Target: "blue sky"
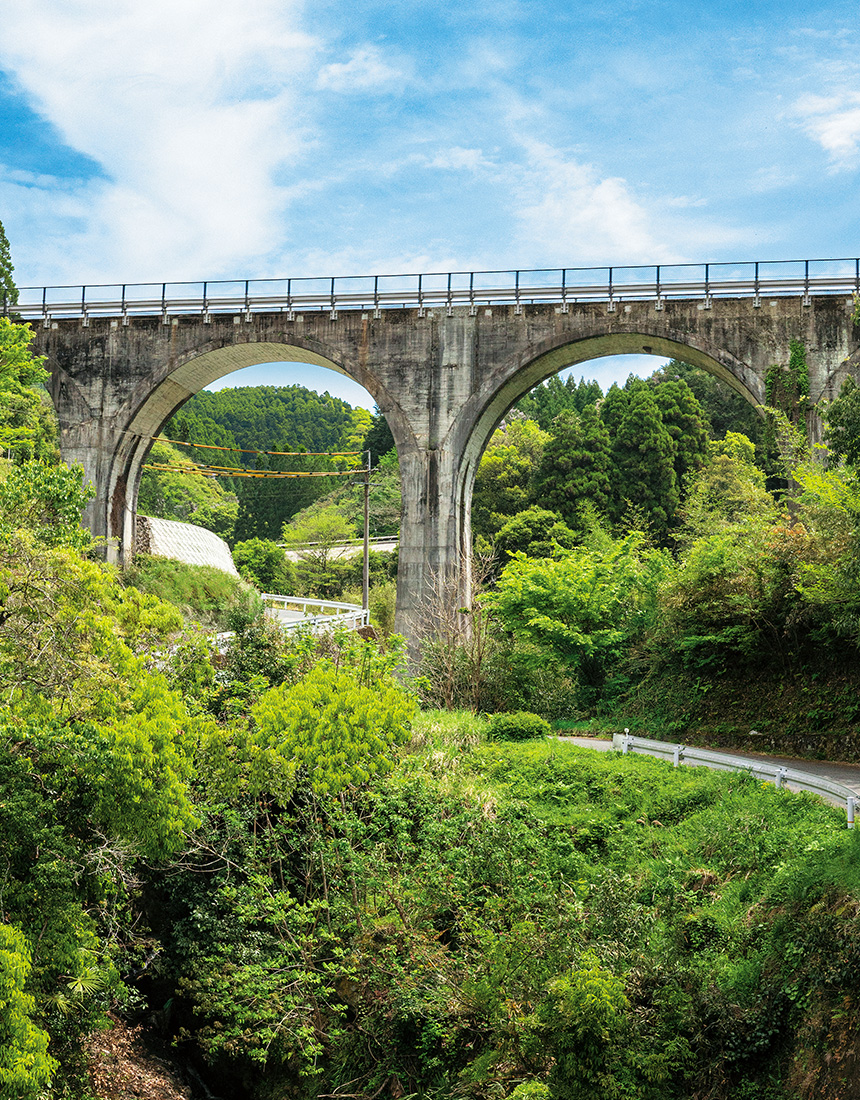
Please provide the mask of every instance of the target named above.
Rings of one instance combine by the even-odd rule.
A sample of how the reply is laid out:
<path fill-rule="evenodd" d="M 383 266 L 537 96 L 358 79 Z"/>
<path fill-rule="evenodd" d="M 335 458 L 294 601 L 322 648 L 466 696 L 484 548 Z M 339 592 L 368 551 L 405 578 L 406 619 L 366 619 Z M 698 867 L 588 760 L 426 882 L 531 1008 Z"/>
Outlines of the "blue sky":
<path fill-rule="evenodd" d="M 377 272 L 853 256 L 860 251 L 857 183 L 860 166 L 860 33 L 856 1 L 823 3 L 647 0 L 399 0 L 242 0 L 0 0 L 0 215 L 11 243 L 18 285 L 349 274 Z M 279 368 L 278 381 L 307 381 L 298 368 Z M 338 377 L 327 372 L 322 387 L 340 393 Z M 623 377 L 632 364 L 613 363 Z"/>

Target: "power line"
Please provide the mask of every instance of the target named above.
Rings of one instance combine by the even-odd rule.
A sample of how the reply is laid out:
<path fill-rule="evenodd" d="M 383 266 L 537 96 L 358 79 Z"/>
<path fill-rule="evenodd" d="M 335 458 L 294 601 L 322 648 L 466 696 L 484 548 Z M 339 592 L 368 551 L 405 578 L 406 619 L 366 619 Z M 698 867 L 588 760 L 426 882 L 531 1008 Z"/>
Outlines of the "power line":
<path fill-rule="evenodd" d="M 201 449 L 212 449 L 240 453 L 279 456 L 302 457 L 358 457 L 363 455 L 364 451 L 338 452 L 275 451 L 258 450 L 218 445 L 210 445 L 172 439 L 161 436 L 155 437 L 151 436 L 147 437 L 131 431 L 127 431 L 123 434 L 131 434 L 142 439 L 148 438 L 155 442 L 166 442 L 178 446 L 193 447 Z"/>
<path fill-rule="evenodd" d="M 353 476 L 364 471 L 360 468 L 340 471 L 267 471 L 249 470 L 242 468 L 207 466 L 173 465 L 152 463 L 144 464 L 143 468 L 151 470 L 189 474 L 207 477 L 254 478 L 281 478 L 324 477 Z"/>

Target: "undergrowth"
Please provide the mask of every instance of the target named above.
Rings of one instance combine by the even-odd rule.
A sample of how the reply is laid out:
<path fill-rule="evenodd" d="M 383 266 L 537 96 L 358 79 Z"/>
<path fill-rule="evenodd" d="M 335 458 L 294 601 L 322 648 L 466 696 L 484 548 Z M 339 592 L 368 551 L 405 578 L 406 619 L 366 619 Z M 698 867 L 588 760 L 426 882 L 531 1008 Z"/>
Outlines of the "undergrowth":
<path fill-rule="evenodd" d="M 187 619 L 192 620 L 209 629 L 227 629 L 231 616 L 237 613 L 249 613 L 260 607 L 259 597 L 250 584 L 215 567 L 200 565 L 192 565 L 170 559 L 148 555 L 138 555 L 122 576 L 124 583 L 168 602 L 179 608 Z"/>
<path fill-rule="evenodd" d="M 594 753 L 562 742 L 487 743 L 485 722 L 470 715 L 421 713 L 397 768 L 365 789 L 322 800 L 300 782 L 288 804 L 224 792 L 203 826 L 207 846 L 150 887 L 151 910 L 160 914 L 160 979 L 189 1042 L 236 1096 L 402 1095 L 489 1100 L 513 1094 L 559 1098 L 614 1097 L 641 1100 L 838 1096 L 846 1072 L 824 1061 L 827 1038 L 860 993 L 860 845 L 840 812 L 808 795 L 792 795 L 746 776 L 672 767 L 646 758 Z"/>

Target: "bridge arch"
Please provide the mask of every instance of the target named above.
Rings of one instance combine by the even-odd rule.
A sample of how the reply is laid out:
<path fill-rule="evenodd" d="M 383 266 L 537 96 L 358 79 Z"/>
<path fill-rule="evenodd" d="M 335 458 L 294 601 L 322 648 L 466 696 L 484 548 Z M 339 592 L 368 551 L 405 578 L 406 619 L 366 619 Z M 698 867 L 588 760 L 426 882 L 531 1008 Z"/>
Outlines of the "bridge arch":
<path fill-rule="evenodd" d="M 184 403 L 213 382 L 235 371 L 263 363 L 308 363 L 326 368 L 348 377 L 368 390 L 389 423 L 399 453 L 407 453 L 415 447 L 414 435 L 398 403 L 369 369 L 349 370 L 332 355 L 299 344 L 267 341 L 229 345 L 187 352 L 168 368 L 162 379 L 154 384 L 151 378 L 144 379 L 129 396 L 123 411 L 126 426 L 120 429 L 108 474 L 110 510 L 108 533 L 119 541 L 128 554 L 133 546 L 136 506 L 143 465 L 157 435 Z"/>
<path fill-rule="evenodd" d="M 458 479 L 458 498 L 464 525 L 462 538 L 465 546 L 470 538 L 471 501 L 478 466 L 492 435 L 510 408 L 534 387 L 564 369 L 595 359 L 614 355 L 643 354 L 680 359 L 706 370 L 731 387 L 757 409 L 765 400 L 763 381 L 751 367 L 726 350 L 709 346 L 702 341 L 690 341 L 645 330 L 621 332 L 603 332 L 572 341 L 568 339 L 550 339 L 532 348 L 530 357 L 520 364 L 511 363 L 505 372 L 491 379 L 475 397 L 471 407 L 465 407 L 454 429 L 458 435 L 454 447 L 462 456 Z"/>

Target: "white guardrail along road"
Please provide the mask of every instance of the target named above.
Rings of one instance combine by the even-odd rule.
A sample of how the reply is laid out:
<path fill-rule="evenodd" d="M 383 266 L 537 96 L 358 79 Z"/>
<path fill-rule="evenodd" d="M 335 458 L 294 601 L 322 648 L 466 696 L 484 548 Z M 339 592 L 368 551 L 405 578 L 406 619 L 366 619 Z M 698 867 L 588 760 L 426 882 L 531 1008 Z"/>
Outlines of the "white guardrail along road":
<path fill-rule="evenodd" d="M 356 629 L 370 625 L 369 610 L 351 604 L 263 593 L 262 598 L 267 615 L 278 623 L 286 631 L 302 628 L 309 629 L 313 632 L 332 629 L 339 626 Z"/>
<path fill-rule="evenodd" d="M 743 771 L 774 783 L 776 788 L 812 792 L 837 805 L 846 807 L 848 829 L 854 827 L 856 805 L 860 800 L 860 794 L 848 786 L 816 775 L 766 762 L 760 762 L 747 758 L 633 736 L 626 733 L 613 735 L 613 748 L 625 754 L 633 752 L 673 761 L 675 768 L 682 764 L 704 766 L 717 770 Z"/>

